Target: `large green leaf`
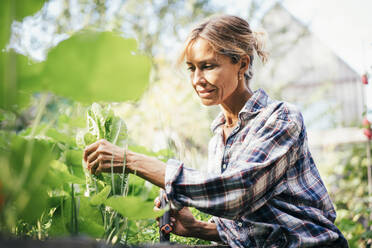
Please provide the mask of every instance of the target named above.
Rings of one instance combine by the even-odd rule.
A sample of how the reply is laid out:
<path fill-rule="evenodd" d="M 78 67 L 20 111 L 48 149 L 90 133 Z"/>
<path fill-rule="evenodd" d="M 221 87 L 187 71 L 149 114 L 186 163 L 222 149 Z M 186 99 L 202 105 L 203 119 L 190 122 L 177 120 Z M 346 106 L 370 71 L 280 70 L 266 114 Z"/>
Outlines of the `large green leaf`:
<path fill-rule="evenodd" d="M 160 216 L 164 213 L 164 210 L 160 211 L 154 211 L 153 209 L 154 205 L 153 202 L 143 201 L 142 198 L 129 196 L 127 197 L 118 196 L 109 197 L 105 202 L 106 205 L 111 207 L 118 212 L 129 219 L 132 220 L 146 219 L 153 218 Z"/>
<path fill-rule="evenodd" d="M 66 164 L 69 168 L 70 169 L 72 174 L 80 178 L 85 178 L 85 175 L 83 170 L 82 163 L 83 151 L 81 150 L 67 150 L 66 153 Z"/>
<path fill-rule="evenodd" d="M 82 196 L 77 196 L 79 197 L 75 197 L 76 209 L 77 213 L 76 211 L 77 216 L 78 216 L 86 221 L 89 221 L 94 222 L 100 225 L 103 224 L 102 216 L 99 207 L 90 205 L 90 200 L 88 197 Z M 71 224 L 72 209 L 71 208 L 71 197 L 70 197 L 64 202 L 63 207 L 63 213 L 62 215 L 66 223 Z"/>
<path fill-rule="evenodd" d="M 85 218 L 78 217 L 79 225 L 79 233 L 89 235 L 90 237 L 101 238 L 103 235 L 105 230 L 104 229 L 103 225 L 98 224 L 97 221 L 86 220 Z"/>
<path fill-rule="evenodd" d="M 88 203 L 89 198 L 83 197 L 76 197 L 75 200 L 77 207 L 78 232 L 81 234 L 85 234 L 92 237 L 101 238 L 104 232 L 102 217 L 98 208 L 90 206 Z M 68 200 L 63 201 L 63 206 L 59 206 L 59 209 L 54 214 L 51 227 L 49 234 L 51 236 L 59 236 L 66 235 L 70 231 L 71 225 L 71 198 L 66 199 Z M 64 211 L 58 211 L 62 209 Z"/>
<path fill-rule="evenodd" d="M 68 169 L 68 166 L 64 164 L 59 161 L 56 160 L 51 163 L 51 170 L 49 176 L 52 178 L 54 178 L 64 183 L 84 184 L 85 184 L 85 180 L 84 179 L 71 174 Z"/>
<path fill-rule="evenodd" d="M 19 89 L 31 93 L 37 91 L 51 91 L 58 95 L 82 102 L 89 103 L 96 101 L 115 101 L 136 100 L 142 95 L 148 84 L 150 68 L 150 60 L 144 55 L 136 54 L 136 41 L 132 39 L 125 39 L 119 36 L 109 32 L 99 33 L 89 33 L 85 32 L 76 35 L 62 42 L 48 54 L 47 61 L 41 64 L 29 65 L 29 62 L 21 61 L 19 63 L 21 74 L 17 83 Z"/>
<path fill-rule="evenodd" d="M 107 185 L 102 191 L 92 197 L 91 196 L 90 203 L 93 205 L 98 205 L 103 204 L 109 195 L 111 190 L 111 186 L 109 185 Z"/>
<path fill-rule="evenodd" d="M 0 153 L 1 168 L 0 179 L 2 186 L 2 190 L 8 202 L 7 207 L 11 212 L 13 216 L 6 216 L 6 218 L 23 219 L 33 224 L 45 209 L 47 205 L 47 189 L 44 183 L 48 174 L 50 161 L 53 158 L 51 144 L 42 140 L 28 140 L 18 136 L 8 134 L 5 138 L 9 144 L 9 150 L 5 150 Z"/>
<path fill-rule="evenodd" d="M 50 228 L 48 233 L 50 237 L 63 236 L 67 236 L 65 235 L 69 232 L 68 231 L 66 227 L 66 223 L 64 219 L 60 216 L 54 215 L 52 219 L 51 227 Z"/>
<path fill-rule="evenodd" d="M 98 224 L 103 224 L 102 216 L 99 207 L 93 206 L 90 203 L 90 198 L 88 197 L 79 197 L 79 201 L 78 203 L 79 207 L 79 211 L 78 213 L 79 217 L 83 218 L 84 220 L 94 222 Z"/>

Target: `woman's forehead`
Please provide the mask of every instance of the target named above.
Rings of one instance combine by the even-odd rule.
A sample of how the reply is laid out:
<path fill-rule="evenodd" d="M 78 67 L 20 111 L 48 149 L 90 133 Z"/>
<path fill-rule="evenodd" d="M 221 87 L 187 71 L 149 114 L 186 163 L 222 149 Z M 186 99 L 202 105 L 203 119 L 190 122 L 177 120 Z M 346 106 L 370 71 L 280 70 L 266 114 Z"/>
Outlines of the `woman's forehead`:
<path fill-rule="evenodd" d="M 197 63 L 201 61 L 212 60 L 217 60 L 218 55 L 212 45 L 206 40 L 202 38 L 198 38 L 195 40 L 190 42 L 186 50 L 186 62 Z"/>

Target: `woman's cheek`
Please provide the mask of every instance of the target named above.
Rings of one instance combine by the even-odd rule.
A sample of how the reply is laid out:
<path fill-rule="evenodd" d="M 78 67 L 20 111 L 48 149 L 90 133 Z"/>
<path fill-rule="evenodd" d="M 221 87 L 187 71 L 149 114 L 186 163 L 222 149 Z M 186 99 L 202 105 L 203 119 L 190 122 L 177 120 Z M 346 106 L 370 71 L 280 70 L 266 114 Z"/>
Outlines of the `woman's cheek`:
<path fill-rule="evenodd" d="M 205 77 L 207 81 L 208 82 L 213 85 L 217 87 L 218 87 L 218 82 L 219 76 L 218 76 L 219 74 L 215 71 L 211 71 L 207 73 Z"/>

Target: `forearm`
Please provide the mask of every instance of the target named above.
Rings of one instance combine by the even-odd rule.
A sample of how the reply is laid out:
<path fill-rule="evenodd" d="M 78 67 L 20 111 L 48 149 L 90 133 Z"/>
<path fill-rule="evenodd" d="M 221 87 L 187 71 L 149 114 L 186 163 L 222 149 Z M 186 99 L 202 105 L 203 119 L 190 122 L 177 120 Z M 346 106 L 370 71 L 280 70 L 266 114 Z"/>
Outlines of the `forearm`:
<path fill-rule="evenodd" d="M 205 222 L 201 221 L 197 221 L 193 232 L 190 236 L 198 238 L 205 240 L 214 241 L 221 241 L 221 240 L 218 233 L 217 228 L 215 223 Z"/>
<path fill-rule="evenodd" d="M 126 164 L 127 168 L 130 173 L 135 174 L 148 181 L 164 189 L 165 182 L 164 184 L 165 176 L 166 164 L 159 160 L 158 159 L 141 154 L 136 153 L 131 151 L 127 151 L 126 156 Z"/>

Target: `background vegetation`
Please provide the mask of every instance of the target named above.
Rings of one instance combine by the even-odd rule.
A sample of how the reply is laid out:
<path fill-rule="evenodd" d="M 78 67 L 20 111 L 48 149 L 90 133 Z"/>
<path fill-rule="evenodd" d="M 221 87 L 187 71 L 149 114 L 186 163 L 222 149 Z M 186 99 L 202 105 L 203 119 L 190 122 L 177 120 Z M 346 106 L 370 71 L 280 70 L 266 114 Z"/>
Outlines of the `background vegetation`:
<path fill-rule="evenodd" d="M 134 176 L 108 174 L 98 178 L 89 176 L 84 169 L 81 156 L 83 147 L 100 138 L 106 138 L 132 150 L 142 152 L 166 160 L 172 156 L 180 159 L 190 166 L 201 169 L 206 160 L 207 142 L 210 136 L 209 125 L 219 108 L 206 108 L 200 105 L 182 71 L 174 68 L 170 57 L 165 55 L 172 50 L 194 23 L 209 15 L 224 11 L 213 6 L 209 0 L 177 1 L 133 0 L 119 1 L 81 0 L 77 1 L 1 0 L 0 5 L 0 127 L 0 230 L 2 234 L 33 238 L 41 240 L 57 236 L 86 235 L 104 240 L 108 243 L 141 243 L 158 242 L 158 233 L 151 204 L 159 189 Z M 329 148 L 329 155 L 318 163 L 321 172 L 338 212 L 336 223 L 349 241 L 351 247 L 363 247 L 371 237 L 367 189 L 367 163 L 365 155 L 365 144 Z M 189 244 L 204 244 L 209 242 L 172 236 L 174 242 Z M 252 1 L 249 14 L 253 19 L 260 11 L 260 1 Z M 27 23 L 41 27 L 41 33 L 27 31 Z M 210 217 L 193 209 L 194 213 L 201 219 L 206 220 Z M 280 89 L 276 89 L 275 95 L 280 95 Z"/>

